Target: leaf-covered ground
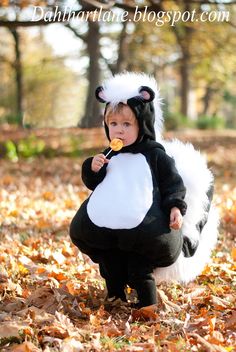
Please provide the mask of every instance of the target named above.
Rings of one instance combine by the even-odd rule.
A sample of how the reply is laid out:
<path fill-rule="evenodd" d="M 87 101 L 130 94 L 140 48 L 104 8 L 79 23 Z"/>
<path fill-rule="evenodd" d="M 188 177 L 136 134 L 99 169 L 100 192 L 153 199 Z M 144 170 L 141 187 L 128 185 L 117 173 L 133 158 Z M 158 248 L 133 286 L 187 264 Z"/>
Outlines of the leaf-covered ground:
<path fill-rule="evenodd" d="M 12 161 L 5 158 L 0 159 L 0 239 L 1 243 L 0 260 L 0 351 L 69 351 L 209 351 L 235 351 L 236 339 L 236 247 L 235 243 L 236 223 L 236 166 L 235 162 L 236 148 L 236 132 L 190 132 L 170 134 L 166 137 L 177 137 L 186 141 L 192 141 L 195 146 L 205 152 L 216 179 L 216 190 L 214 200 L 221 214 L 220 238 L 211 263 L 197 280 L 186 286 L 175 284 L 158 286 L 159 303 L 157 307 L 137 311 L 128 306 L 117 304 L 107 307 L 102 304 L 105 295 L 103 282 L 98 274 L 97 267 L 85 257 L 71 244 L 68 234 L 68 226 L 76 210 L 88 194 L 80 179 L 80 166 L 85 155 L 106 145 L 102 130 L 87 130 L 69 129 L 67 130 L 45 130 L 33 131 L 34 135 L 44 140 L 46 145 L 58 152 L 53 158 L 37 157 Z M 29 132 L 22 130 L 5 129 L 1 131 L 0 143 L 9 140 L 16 142 L 28 136 Z M 76 140 L 80 140 L 79 147 L 83 150 L 80 157 L 67 157 L 66 153 L 71 136 Z"/>

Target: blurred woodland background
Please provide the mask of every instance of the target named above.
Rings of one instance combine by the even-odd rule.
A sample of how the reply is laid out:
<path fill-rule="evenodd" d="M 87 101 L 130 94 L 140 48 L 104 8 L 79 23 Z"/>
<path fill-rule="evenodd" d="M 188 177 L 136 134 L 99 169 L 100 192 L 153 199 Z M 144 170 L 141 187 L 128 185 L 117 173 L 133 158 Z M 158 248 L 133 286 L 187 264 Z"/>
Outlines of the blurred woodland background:
<path fill-rule="evenodd" d="M 18 124 L 27 127 L 67 127 L 76 126 L 89 128 L 101 126 L 101 108 L 94 98 L 94 90 L 103 80 L 112 74 L 126 70 L 142 71 L 154 75 L 160 87 L 167 130 L 186 127 L 209 128 L 236 128 L 236 109 L 236 58 L 235 54 L 236 42 L 236 1 L 190 0 L 143 1 L 77 0 L 72 1 L 68 0 L 0 0 L 0 123 Z M 133 22 L 132 18 L 136 5 L 140 11 L 144 11 L 146 6 L 149 12 L 172 11 L 190 12 L 194 10 L 199 15 L 204 11 L 218 13 L 228 11 L 228 21 L 177 21 L 173 27 L 168 23 L 157 26 L 155 22 L 141 21 Z M 116 14 L 128 11 L 130 21 L 97 21 L 91 16 L 86 20 L 70 18 L 69 11 L 95 11 L 102 7 L 103 11 L 111 11 Z M 54 18 L 53 23 L 44 18 L 32 21 L 34 6 L 39 6 Z M 65 14 L 63 23 L 55 13 L 59 11 Z"/>

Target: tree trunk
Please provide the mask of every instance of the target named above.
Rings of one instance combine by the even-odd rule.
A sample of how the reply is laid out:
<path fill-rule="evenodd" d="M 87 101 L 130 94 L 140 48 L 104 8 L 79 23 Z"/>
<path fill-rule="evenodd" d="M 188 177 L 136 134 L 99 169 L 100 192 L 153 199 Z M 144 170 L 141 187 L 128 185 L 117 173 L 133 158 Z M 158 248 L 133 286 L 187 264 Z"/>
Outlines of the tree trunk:
<path fill-rule="evenodd" d="M 181 98 L 180 110 L 181 114 L 188 117 L 189 103 L 190 80 L 189 73 L 190 75 L 191 53 L 191 42 L 192 36 L 195 30 L 194 27 L 187 24 L 183 24 L 182 22 L 178 22 L 175 26 L 171 27 L 176 37 L 182 56 L 180 60 L 180 100 Z M 182 13 L 191 13 L 191 4 L 188 0 L 184 0 L 183 4 Z"/>
<path fill-rule="evenodd" d="M 20 36 L 18 31 L 17 28 L 13 28 L 10 30 L 12 34 L 14 39 L 15 51 L 15 61 L 14 65 L 15 69 L 16 92 L 16 112 L 17 120 L 19 125 L 23 125 L 23 92 L 22 71 L 21 55 L 20 46 Z"/>
<path fill-rule="evenodd" d="M 181 106 L 180 110 L 182 115 L 187 116 L 188 116 L 188 111 L 189 105 L 188 107 L 189 99 L 190 84 L 189 79 L 189 55 L 187 50 L 183 50 L 182 53 L 183 56 L 182 57 L 180 65 L 181 86 L 180 88 Z"/>
<path fill-rule="evenodd" d="M 211 86 L 207 86 L 205 92 L 205 93 L 202 99 L 203 103 L 202 115 L 206 115 L 208 112 L 208 111 L 210 104 L 212 96 L 214 92 L 214 90 Z"/>
<path fill-rule="evenodd" d="M 116 72 L 114 73 L 118 73 L 123 71 L 127 69 L 127 58 L 129 51 L 129 36 L 126 30 L 128 21 L 123 23 L 122 32 L 121 30 L 119 41 L 118 56 L 116 68 Z"/>
<path fill-rule="evenodd" d="M 95 90 L 100 83 L 100 68 L 99 64 L 100 54 L 100 46 L 99 41 L 100 37 L 99 28 L 99 23 L 90 21 L 88 23 L 89 29 L 88 27 L 87 41 L 86 39 L 89 59 L 89 64 L 87 76 L 88 82 L 88 89 L 86 102 L 85 113 L 80 123 L 80 127 L 85 128 L 100 127 L 103 120 L 101 114 L 101 103 L 98 102 L 95 97 Z"/>

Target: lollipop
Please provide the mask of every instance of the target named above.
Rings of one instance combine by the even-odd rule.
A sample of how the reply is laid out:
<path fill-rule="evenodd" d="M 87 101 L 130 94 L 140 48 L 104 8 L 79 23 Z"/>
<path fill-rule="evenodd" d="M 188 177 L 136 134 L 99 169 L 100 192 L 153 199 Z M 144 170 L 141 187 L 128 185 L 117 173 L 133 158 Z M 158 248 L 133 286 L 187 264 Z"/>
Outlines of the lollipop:
<path fill-rule="evenodd" d="M 105 156 L 106 158 L 109 155 L 112 150 L 114 151 L 118 151 L 122 149 L 123 145 L 123 141 L 117 138 L 114 138 L 110 143 L 110 145 L 109 145 L 111 149 Z"/>
<path fill-rule="evenodd" d="M 110 142 L 110 148 L 115 151 L 120 151 L 118 150 L 122 149 L 123 145 L 123 141 L 121 139 L 115 138 Z"/>

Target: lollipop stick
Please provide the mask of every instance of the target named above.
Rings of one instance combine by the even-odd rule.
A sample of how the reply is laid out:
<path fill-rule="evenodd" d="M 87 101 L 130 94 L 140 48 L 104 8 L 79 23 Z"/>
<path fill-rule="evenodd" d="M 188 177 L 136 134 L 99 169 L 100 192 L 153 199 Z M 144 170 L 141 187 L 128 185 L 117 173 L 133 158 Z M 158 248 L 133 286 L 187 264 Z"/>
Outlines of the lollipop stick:
<path fill-rule="evenodd" d="M 122 149 L 123 145 L 123 141 L 118 138 L 114 138 L 110 143 L 110 148 L 111 148 L 105 156 L 106 158 L 111 152 L 112 151 L 120 151 L 118 150 Z"/>
<path fill-rule="evenodd" d="M 110 151 L 104 156 L 106 157 L 111 153 L 112 149 L 110 149 Z"/>

